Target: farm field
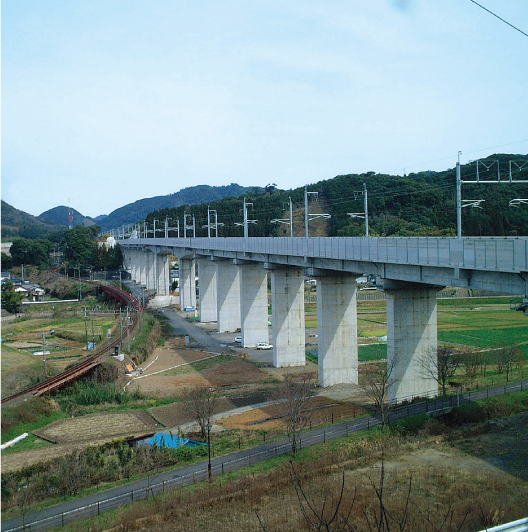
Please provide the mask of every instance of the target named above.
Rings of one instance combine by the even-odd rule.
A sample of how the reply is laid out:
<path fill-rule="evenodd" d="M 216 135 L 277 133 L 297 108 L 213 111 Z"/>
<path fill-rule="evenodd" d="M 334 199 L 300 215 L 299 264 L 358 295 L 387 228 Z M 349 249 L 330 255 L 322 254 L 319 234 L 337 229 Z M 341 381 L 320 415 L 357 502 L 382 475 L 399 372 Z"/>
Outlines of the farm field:
<path fill-rule="evenodd" d="M 32 353 L 43 351 L 43 334 L 46 334 L 46 349 L 49 353 L 46 358 L 48 374 L 53 375 L 63 370 L 88 352 L 84 349 L 87 337 L 90 342 L 94 339 L 97 345 L 106 340 L 108 333 L 116 324 L 113 314 L 102 316 L 95 316 L 86 320 L 83 316 L 53 317 L 46 318 L 40 317 L 32 317 L 29 313 L 23 320 L 2 324 L 2 397 L 5 397 L 38 381 L 45 377 L 44 357 Z"/>

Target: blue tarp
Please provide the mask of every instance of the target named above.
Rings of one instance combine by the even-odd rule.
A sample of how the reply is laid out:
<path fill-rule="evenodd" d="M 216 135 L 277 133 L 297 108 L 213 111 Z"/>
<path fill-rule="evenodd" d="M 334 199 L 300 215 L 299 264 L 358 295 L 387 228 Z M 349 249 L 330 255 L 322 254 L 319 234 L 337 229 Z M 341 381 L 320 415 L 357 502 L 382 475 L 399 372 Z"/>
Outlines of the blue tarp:
<path fill-rule="evenodd" d="M 156 445 L 159 447 L 173 448 L 177 448 L 183 445 L 187 446 L 194 447 L 198 445 L 206 445 L 205 443 L 199 442 L 191 439 L 165 433 L 158 433 L 153 436 L 147 439 L 143 440 L 140 444 L 147 445 Z"/>

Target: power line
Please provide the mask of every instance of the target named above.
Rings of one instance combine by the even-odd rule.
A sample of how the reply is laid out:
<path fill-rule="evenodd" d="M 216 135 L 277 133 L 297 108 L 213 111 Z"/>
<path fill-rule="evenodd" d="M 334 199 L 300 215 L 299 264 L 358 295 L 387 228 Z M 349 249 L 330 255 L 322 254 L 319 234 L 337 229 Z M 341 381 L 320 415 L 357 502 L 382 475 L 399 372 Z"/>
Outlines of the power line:
<path fill-rule="evenodd" d="M 470 1 L 486 11 L 500 20 L 525 36 L 528 37 L 528 34 L 518 28 L 505 20 L 493 12 L 483 6 L 474 0 L 470 0 Z"/>

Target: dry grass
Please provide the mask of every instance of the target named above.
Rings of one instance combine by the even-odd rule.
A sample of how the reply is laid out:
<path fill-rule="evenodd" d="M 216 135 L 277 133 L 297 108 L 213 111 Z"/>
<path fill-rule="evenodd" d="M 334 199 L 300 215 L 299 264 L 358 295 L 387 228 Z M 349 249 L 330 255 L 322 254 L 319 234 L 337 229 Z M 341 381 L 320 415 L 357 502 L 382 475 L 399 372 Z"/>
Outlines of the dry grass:
<path fill-rule="evenodd" d="M 325 447 L 325 454 L 300 461 L 293 468 L 287 463 L 268 471 L 264 465 L 233 481 L 220 476 L 211 483 L 173 492 L 158 500 L 135 505 L 121 511 L 112 532 L 148 530 L 154 532 L 197 530 L 218 531 L 309 531 L 294 484 L 298 484 L 314 508 L 328 518 L 337 504 L 343 477 L 345 486 L 340 508 L 341 524 L 327 529 L 367 531 L 376 528 L 380 507 L 376 491 L 380 487 L 381 469 L 380 457 L 384 455 L 384 503 L 388 513 L 390 527 L 382 530 L 399 530 L 404 517 L 405 525 L 400 529 L 408 532 L 461 531 L 471 532 L 525 516 L 528 511 L 528 473 L 520 476 L 512 469 L 496 467 L 492 458 L 499 451 L 508 454 L 502 447 L 502 440 L 526 438 L 528 431 L 526 414 L 499 430 L 494 427 L 494 438 L 489 438 L 489 432 L 473 435 L 464 429 L 452 432 L 448 439 L 437 436 L 406 440 L 396 436 L 353 438 L 341 440 L 340 445 Z M 472 456 L 458 449 L 462 442 L 481 450 L 481 456 Z M 346 528 L 342 521 L 346 515 L 355 528 Z M 527 453 L 524 445 L 521 451 L 526 464 Z M 91 531 L 104 530 L 95 525 Z"/>

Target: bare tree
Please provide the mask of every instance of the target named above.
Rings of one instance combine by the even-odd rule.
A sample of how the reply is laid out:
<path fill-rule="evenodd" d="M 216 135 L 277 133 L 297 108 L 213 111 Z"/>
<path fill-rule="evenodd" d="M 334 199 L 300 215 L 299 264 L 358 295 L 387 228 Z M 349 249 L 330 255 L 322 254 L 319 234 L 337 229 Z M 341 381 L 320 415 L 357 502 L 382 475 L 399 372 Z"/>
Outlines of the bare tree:
<path fill-rule="evenodd" d="M 509 382 L 510 376 L 513 369 L 515 365 L 519 364 L 523 357 L 518 346 L 516 345 L 503 345 L 496 353 L 496 360 L 497 370 L 499 374 L 505 373 L 506 377 L 506 382 Z"/>
<path fill-rule="evenodd" d="M 393 374 L 394 372 L 394 362 L 388 362 L 386 363 L 373 363 L 365 365 L 365 372 L 363 378 L 363 383 L 361 387 L 368 398 L 372 401 L 375 412 L 380 416 L 381 423 L 383 428 L 389 421 L 390 412 L 394 406 L 388 399 L 389 387 L 393 385 L 395 381 Z"/>
<path fill-rule="evenodd" d="M 476 379 L 482 364 L 482 356 L 481 352 L 473 349 L 466 349 L 460 352 L 461 365 L 465 374 L 467 381 L 468 388 L 472 386 Z"/>
<path fill-rule="evenodd" d="M 431 378 L 435 380 L 442 389 L 442 395 L 447 396 L 447 384 L 455 374 L 461 363 L 460 352 L 450 347 L 444 346 L 438 346 L 433 352 L 425 353 L 420 360 L 420 364 L 423 376 L 427 378 Z"/>
<path fill-rule="evenodd" d="M 195 389 L 189 394 L 189 399 L 191 414 L 198 425 L 200 430 L 200 435 L 203 440 L 206 436 L 207 426 L 210 422 L 211 418 L 214 413 L 218 396 L 215 389 L 203 386 Z"/>
<path fill-rule="evenodd" d="M 294 486 L 301 510 L 309 528 L 318 531 L 346 531 L 355 532 L 358 530 L 351 522 L 350 517 L 356 498 L 356 490 L 351 502 L 346 510 L 343 503 L 345 492 L 345 475 L 344 471 L 342 472 L 341 485 L 336 496 L 329 498 L 329 494 L 324 494 L 322 501 L 318 502 L 315 498 L 309 496 L 291 462 L 291 470 L 292 482 Z"/>
<path fill-rule="evenodd" d="M 313 395 L 314 381 L 314 375 L 311 373 L 304 373 L 299 375 L 287 374 L 279 388 L 270 394 L 270 398 L 275 402 L 275 407 L 280 418 L 282 418 L 286 425 L 286 431 L 291 443 L 292 452 L 295 457 L 297 452 L 299 434 L 308 425 L 313 409 L 309 406 L 310 399 Z"/>

